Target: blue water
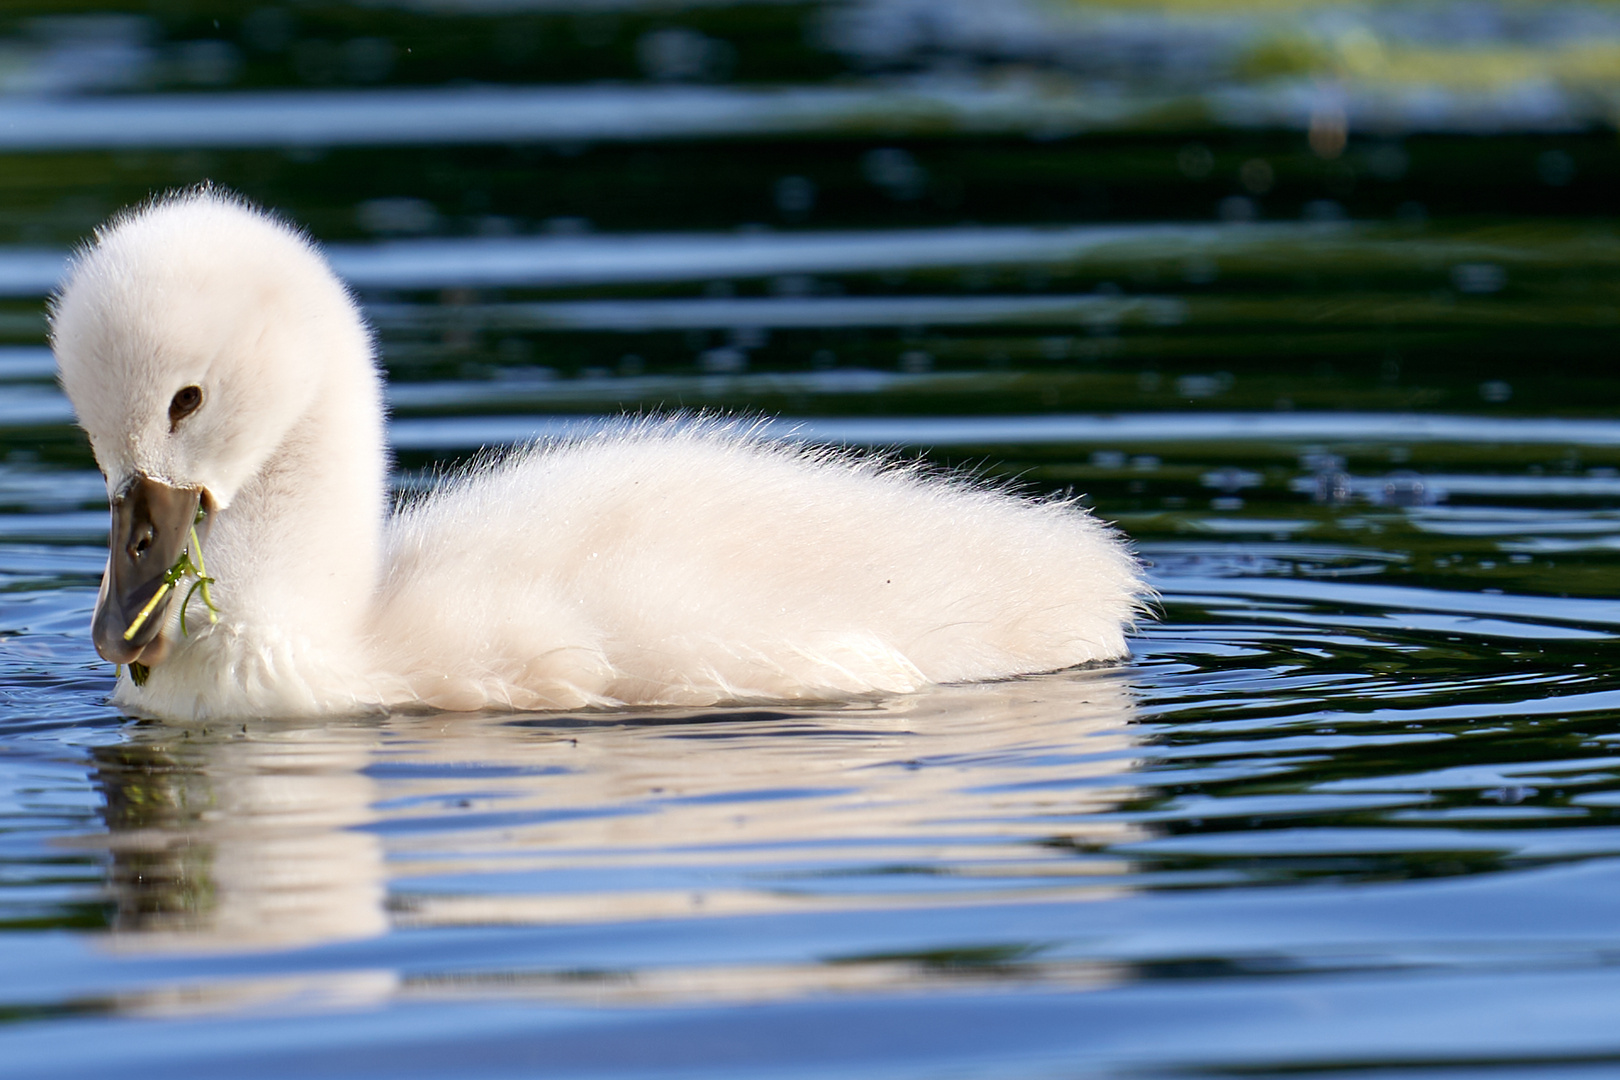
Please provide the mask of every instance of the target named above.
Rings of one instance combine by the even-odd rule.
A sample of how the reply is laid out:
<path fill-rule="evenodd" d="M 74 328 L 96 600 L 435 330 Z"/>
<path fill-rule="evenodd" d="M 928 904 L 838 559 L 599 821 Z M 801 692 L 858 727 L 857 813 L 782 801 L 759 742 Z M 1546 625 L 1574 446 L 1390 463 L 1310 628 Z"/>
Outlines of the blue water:
<path fill-rule="evenodd" d="M 268 719 L 213 730 L 129 722 L 100 704 L 112 681 L 84 639 L 100 556 L 95 514 L 51 505 L 96 498 L 82 474 L 44 490 L 34 469 L 7 469 L 4 735 L 3 1050 L 11 1076 L 192 1071 L 238 1075 L 1066 1075 L 1164 1070 L 1612 1065 L 1620 1051 L 1612 1003 L 1620 784 L 1613 646 L 1620 605 L 1597 589 L 1566 597 L 1536 588 L 1566 561 L 1609 583 L 1619 527 L 1610 484 L 1486 484 L 1471 502 L 1399 506 L 1249 498 L 1242 507 L 1117 513 L 1152 562 L 1163 614 L 1138 635 L 1130 664 L 832 707 L 522 716 L 408 716 L 320 725 Z M 1105 474 L 1112 458 L 1066 451 Z"/>
<path fill-rule="evenodd" d="M 1104 12 L 1004 24 L 993 48 L 961 5 L 941 4 L 925 41 L 890 3 L 625 5 L 607 14 L 565 4 L 210 6 L 113 22 L 17 22 L 0 87 L 0 798 L 0 1076 L 590 1077 L 1571 1076 L 1620 1070 L 1620 504 L 1620 263 L 1613 203 L 1620 145 L 1571 49 L 1620 41 L 1611 5 L 1303 5 L 1279 15 Z M 899 450 L 1042 491 L 1075 490 L 1134 539 L 1159 598 L 1121 665 L 817 706 L 168 725 L 119 716 L 87 632 L 107 538 L 104 486 L 53 377 L 40 311 L 72 245 L 121 204 L 206 177 L 282 209 L 327 246 L 373 322 L 388 375 L 396 488 L 416 490 L 483 447 L 576 433 L 627 412 L 718 409 L 758 417 L 767 436 Z M 1401 57 L 1518 49 L 1522 83 L 1405 85 Z M 1323 80 L 1309 65 L 1368 36 L 1395 66 Z"/>

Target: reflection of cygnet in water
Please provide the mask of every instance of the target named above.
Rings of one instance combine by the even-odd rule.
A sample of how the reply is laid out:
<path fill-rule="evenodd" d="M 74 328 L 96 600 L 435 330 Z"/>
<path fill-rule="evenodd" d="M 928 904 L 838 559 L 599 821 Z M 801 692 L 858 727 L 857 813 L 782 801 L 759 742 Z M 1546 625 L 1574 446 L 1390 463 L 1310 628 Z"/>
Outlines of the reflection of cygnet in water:
<path fill-rule="evenodd" d="M 1141 838 L 1140 827 L 1106 816 L 1134 793 L 1127 777 L 1139 758 L 1131 733 L 1132 702 L 1124 673 L 1102 669 L 944 688 L 843 706 L 643 713 L 584 723 L 546 715 L 515 721 L 490 714 L 457 720 L 455 741 L 434 737 L 445 725 L 430 717 L 395 716 L 390 727 L 409 736 L 413 754 L 449 762 L 483 761 L 534 772 L 534 781 L 502 780 L 498 829 L 391 835 L 390 867 L 405 874 L 413 861 L 453 856 L 464 873 L 475 874 L 483 861 L 501 873 L 519 856 L 526 867 L 640 883 L 635 889 L 395 893 L 395 917 L 411 925 L 505 922 L 591 921 L 792 910 L 836 903 L 986 899 L 1009 887 L 1001 873 L 1012 867 L 1037 866 L 1043 889 L 1092 897 L 1118 892 L 1127 861 L 1105 853 L 1108 846 Z M 765 865 L 806 858 L 827 861 L 829 873 L 796 880 L 772 870 L 743 871 L 754 859 Z M 426 780 L 401 792 L 412 805 L 467 789 Z M 656 868 L 711 865 L 738 868 L 693 891 L 690 874 Z M 917 875 L 870 872 L 873 866 L 919 866 Z"/>
<path fill-rule="evenodd" d="M 372 724 L 317 720 L 207 729 L 132 725 L 123 744 L 95 749 L 96 779 L 105 792 L 114 922 L 109 947 L 128 952 L 284 950 L 387 933 L 392 927 L 626 922 L 794 912 L 1105 898 L 1129 888 L 1130 861 L 1108 850 L 1138 838 L 1142 828 L 1111 813 L 1133 794 L 1132 706 L 1123 671 L 1101 670 L 951 687 L 834 706 L 570 715 L 394 715 Z M 697 994 L 760 997 L 861 987 L 909 986 L 922 976 L 908 962 L 708 964 L 700 959 L 668 969 L 657 965 L 611 985 L 536 968 L 524 983 L 549 996 L 664 1000 Z M 284 1000 L 374 1002 L 405 992 L 395 971 L 327 971 L 144 992 L 120 1003 L 133 1011 L 186 1012 Z"/>
<path fill-rule="evenodd" d="M 108 482 L 113 511 L 111 550 L 91 633 L 103 657 L 125 667 L 113 700 L 135 712 L 172 719 L 372 713 L 403 704 L 462 710 L 709 704 L 740 700 L 825 700 L 1056 669 L 1120 657 L 1144 586 L 1121 538 L 1072 500 L 1039 500 L 901 464 L 762 438 L 740 425 L 700 421 L 622 422 L 592 437 L 532 448 L 468 471 L 389 518 L 382 388 L 371 341 L 356 305 L 315 247 L 277 220 L 215 191 L 178 194 L 114 219 L 76 259 L 52 308 L 52 341 L 62 383 Z"/>
<path fill-rule="evenodd" d="M 1138 828 L 1105 815 L 1132 794 L 1125 776 L 1136 763 L 1129 692 L 1122 672 L 1090 671 L 932 689 L 913 695 L 837 706 L 577 716 L 477 714 L 455 720 L 402 713 L 376 726 L 328 722 L 254 723 L 251 735 L 141 724 L 124 744 L 96 749 L 97 779 L 105 792 L 116 930 L 125 948 L 276 948 L 381 934 L 391 926 L 390 908 L 409 924 L 631 918 L 691 913 L 690 888 L 396 895 L 388 904 L 389 872 L 419 876 L 412 864 L 451 856 L 469 876 L 489 867 L 641 867 L 667 858 L 703 862 L 725 848 L 747 857 L 814 846 L 835 858 L 948 867 L 971 852 L 975 873 L 1008 860 L 1042 863 L 1055 886 L 1112 890 L 1122 861 L 1102 855 L 1072 857 L 1137 838 Z M 775 880 L 761 889 L 704 889 L 709 911 L 774 910 L 799 904 L 799 894 Z M 377 752 L 387 736 L 393 779 L 374 779 Z"/>
<path fill-rule="evenodd" d="M 97 749 L 97 779 L 106 793 L 116 945 L 139 949 L 243 949 L 276 948 L 371 936 L 387 931 L 385 866 L 381 842 L 374 834 L 357 827 L 372 821 L 375 784 L 365 773 L 376 742 L 376 731 L 336 726 L 317 731 L 258 726 L 252 738 L 220 731 L 198 737 L 173 729 L 143 725 L 125 744 Z"/>

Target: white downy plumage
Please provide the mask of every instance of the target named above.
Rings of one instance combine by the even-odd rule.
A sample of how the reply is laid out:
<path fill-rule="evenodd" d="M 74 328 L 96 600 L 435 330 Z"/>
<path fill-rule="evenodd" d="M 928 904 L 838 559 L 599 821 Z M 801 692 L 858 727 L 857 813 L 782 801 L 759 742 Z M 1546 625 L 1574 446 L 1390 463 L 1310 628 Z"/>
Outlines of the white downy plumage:
<path fill-rule="evenodd" d="M 112 634 L 102 653 L 152 664 L 143 686 L 122 674 L 113 701 L 133 711 L 172 719 L 341 713 L 417 705 L 453 709 L 695 704 L 754 699 L 822 699 L 1051 670 L 1124 655 L 1124 634 L 1145 589 L 1121 539 L 1071 501 L 1035 500 L 908 465 L 756 437 L 744 423 L 683 418 L 617 422 L 593 436 L 531 447 L 474 467 L 389 517 L 381 382 L 370 336 L 352 299 L 316 249 L 293 229 L 229 196 L 206 189 L 177 194 L 113 219 L 77 258 L 52 310 L 53 345 L 66 389 L 115 498 L 141 481 L 211 507 L 202 544 L 218 622 L 193 599 L 183 634 L 178 600 L 153 609 L 162 632 L 145 651 Z M 108 605 L 121 541 L 116 522 L 102 606 Z M 200 405 L 177 411 L 182 389 L 200 388 Z"/>

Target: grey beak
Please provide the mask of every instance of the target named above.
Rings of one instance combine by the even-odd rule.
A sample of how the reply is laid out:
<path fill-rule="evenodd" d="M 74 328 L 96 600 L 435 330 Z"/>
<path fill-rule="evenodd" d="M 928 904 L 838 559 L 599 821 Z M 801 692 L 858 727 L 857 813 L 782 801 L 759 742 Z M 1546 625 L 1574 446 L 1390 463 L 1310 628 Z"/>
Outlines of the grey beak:
<path fill-rule="evenodd" d="M 196 488 L 177 488 L 139 474 L 112 499 L 109 557 L 93 619 L 92 638 L 100 656 L 114 664 L 157 663 L 167 651 L 167 642 L 161 636 L 167 613 L 177 590 L 171 586 L 142 620 L 141 613 L 164 585 L 166 574 L 189 546 L 192 527 L 196 527 L 200 541 L 209 523 L 208 515 L 198 520 L 199 507 L 211 511 L 204 492 Z"/>

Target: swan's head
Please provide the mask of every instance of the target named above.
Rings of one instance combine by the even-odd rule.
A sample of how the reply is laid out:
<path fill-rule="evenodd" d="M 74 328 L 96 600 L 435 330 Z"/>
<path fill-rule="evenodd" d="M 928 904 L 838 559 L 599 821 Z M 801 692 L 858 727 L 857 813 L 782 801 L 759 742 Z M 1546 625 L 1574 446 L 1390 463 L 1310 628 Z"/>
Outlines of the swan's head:
<path fill-rule="evenodd" d="M 114 218 L 78 253 L 51 308 L 51 336 L 61 381 L 107 482 L 113 513 L 109 561 L 92 631 L 99 652 L 112 662 L 155 662 L 165 649 L 161 631 L 173 589 L 142 618 L 138 618 L 190 542 L 193 523 L 205 530 L 209 513 L 225 509 L 287 437 L 323 387 L 321 364 L 330 360 L 332 338 L 365 334 L 346 291 L 311 244 L 291 228 L 229 195 L 205 188 L 168 197 Z"/>

